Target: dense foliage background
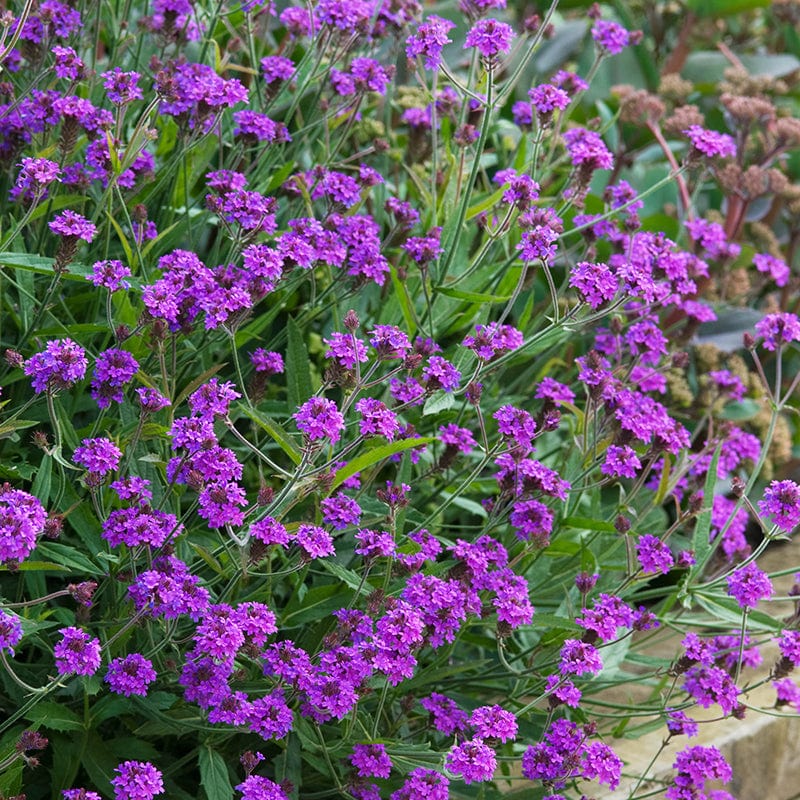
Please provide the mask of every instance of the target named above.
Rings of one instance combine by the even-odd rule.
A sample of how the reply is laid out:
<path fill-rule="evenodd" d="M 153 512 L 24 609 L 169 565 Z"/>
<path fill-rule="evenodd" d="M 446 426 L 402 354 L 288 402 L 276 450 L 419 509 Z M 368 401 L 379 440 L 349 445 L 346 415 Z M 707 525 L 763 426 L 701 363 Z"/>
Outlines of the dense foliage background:
<path fill-rule="evenodd" d="M 621 786 L 632 797 L 729 798 L 705 779 L 730 780 L 730 767 L 714 747 L 694 745 L 692 709 L 713 707 L 734 726 L 744 713 L 794 714 L 800 706 L 798 618 L 786 617 L 758 555 L 782 545 L 800 521 L 796 412 L 800 212 L 800 4 L 791 0 L 624 0 L 614 3 L 374 0 L 301 4 L 198 0 L 9 2 L 0 19 L 0 476 L 0 797 L 148 800 L 152 797 L 265 800 L 289 798 L 574 798 Z M 613 750 L 619 740 L 661 729 L 675 765 L 668 776 L 631 772 Z M 775 686 L 775 708 L 755 709 L 749 692 L 768 681 Z M 638 684 L 637 705 L 621 704 L 610 688 Z"/>

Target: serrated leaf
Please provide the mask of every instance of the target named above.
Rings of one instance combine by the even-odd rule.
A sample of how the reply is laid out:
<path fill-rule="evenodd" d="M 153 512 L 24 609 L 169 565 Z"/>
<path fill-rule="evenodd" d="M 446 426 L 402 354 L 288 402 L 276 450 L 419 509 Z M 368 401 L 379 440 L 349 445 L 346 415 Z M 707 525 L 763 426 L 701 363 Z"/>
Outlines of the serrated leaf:
<path fill-rule="evenodd" d="M 288 399 L 291 406 L 297 408 L 312 396 L 313 392 L 310 379 L 310 363 L 303 333 L 292 317 L 287 320 L 287 336 L 286 371 Z"/>
<path fill-rule="evenodd" d="M 459 290 L 445 285 L 445 286 L 434 287 L 433 291 L 437 294 L 442 294 L 446 296 L 475 303 L 501 303 L 506 302 L 510 299 L 510 295 L 497 295 Z"/>
<path fill-rule="evenodd" d="M 229 800 L 233 795 L 233 788 L 229 778 L 226 762 L 222 755 L 213 749 L 207 743 L 200 747 L 198 755 L 198 761 L 200 776 L 200 783 L 206 794 L 208 800 Z"/>
<path fill-rule="evenodd" d="M 322 567 L 340 580 L 340 581 L 354 590 L 358 590 L 362 594 L 368 594 L 372 591 L 372 587 L 362 580 L 360 575 L 352 570 L 348 569 L 339 563 L 330 559 L 321 559 L 319 562 Z"/>
<path fill-rule="evenodd" d="M 279 425 L 272 420 L 255 409 L 251 409 L 244 405 L 237 405 L 237 409 L 247 416 L 268 433 L 273 439 L 297 466 L 300 462 L 302 457 L 300 450 L 294 444 L 289 434 Z"/>
<path fill-rule="evenodd" d="M 64 705 L 51 701 L 42 701 L 32 707 L 25 716 L 34 723 L 53 730 L 62 731 L 69 731 L 80 730 L 84 728 L 83 720 L 74 712 Z"/>
<path fill-rule="evenodd" d="M 456 403 L 455 398 L 452 393 L 442 391 L 438 391 L 429 397 L 425 402 L 422 413 L 425 416 L 433 415 L 452 408 Z"/>
<path fill-rule="evenodd" d="M 378 446 L 364 453 L 353 459 L 335 473 L 332 490 L 342 484 L 346 479 L 370 466 L 396 454 L 413 448 L 422 446 L 434 441 L 434 437 L 419 437 L 412 439 L 405 439 Z"/>

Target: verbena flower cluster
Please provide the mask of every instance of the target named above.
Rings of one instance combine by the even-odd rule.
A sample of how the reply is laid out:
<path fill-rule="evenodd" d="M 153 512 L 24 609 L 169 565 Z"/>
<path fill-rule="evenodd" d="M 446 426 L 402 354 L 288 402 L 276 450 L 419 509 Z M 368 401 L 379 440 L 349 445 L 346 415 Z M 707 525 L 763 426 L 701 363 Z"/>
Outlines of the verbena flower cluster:
<path fill-rule="evenodd" d="M 139 800 L 166 796 L 279 800 L 331 796 L 376 800 L 500 797 L 513 790 L 550 800 L 574 800 L 608 790 L 646 797 L 656 775 L 664 798 L 724 800 L 733 769 L 717 746 L 685 744 L 713 714 L 726 724 L 754 712 L 749 689 L 768 683 L 774 716 L 800 712 L 798 613 L 777 605 L 800 595 L 800 567 L 768 561 L 800 526 L 800 486 L 794 479 L 800 320 L 797 315 L 800 115 L 795 80 L 777 51 L 791 3 L 757 4 L 754 38 L 726 37 L 717 78 L 705 78 L 693 53 L 713 30 L 631 31 L 617 2 L 574 11 L 555 1 L 531 15 L 504 0 L 460 0 L 456 7 L 405 0 L 321 0 L 313 4 L 226 0 L 132 0 L 123 4 L 32 0 L 0 13 L 0 456 L 0 687 L 0 797 Z M 654 753 L 644 774 L 626 772 L 626 735 Z M 771 66 L 766 78 L 742 70 L 749 48 Z M 633 687 L 636 707 L 615 705 L 614 685 Z M 628 72 L 633 84 L 598 90 Z M 713 35 L 739 23 L 723 14 Z"/>

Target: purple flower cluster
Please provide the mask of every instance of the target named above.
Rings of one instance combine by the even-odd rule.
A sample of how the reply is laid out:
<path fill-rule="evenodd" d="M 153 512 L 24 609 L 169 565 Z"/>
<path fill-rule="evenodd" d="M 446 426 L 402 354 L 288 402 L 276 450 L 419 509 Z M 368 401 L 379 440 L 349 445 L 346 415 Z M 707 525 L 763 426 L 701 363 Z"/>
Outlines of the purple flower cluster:
<path fill-rule="evenodd" d="M 786 533 L 791 533 L 800 522 L 800 486 L 791 480 L 784 480 L 780 481 L 772 481 L 764 491 L 763 499 L 758 504 L 760 512 L 776 526 Z"/>
<path fill-rule="evenodd" d="M 0 651 L 8 651 L 13 657 L 14 653 L 14 648 L 22 638 L 23 634 L 22 626 L 18 617 L 5 611 L 0 608 Z"/>
<path fill-rule="evenodd" d="M 771 597 L 774 592 L 774 588 L 768 576 L 753 561 L 736 570 L 727 577 L 728 594 L 735 599 L 742 608 L 755 608 L 761 600 Z"/>
<path fill-rule="evenodd" d="M 32 384 L 35 393 L 69 388 L 85 376 L 87 361 L 84 349 L 69 338 L 48 341 L 44 350 L 27 359 L 23 368 L 24 373 L 33 379 Z"/>
<path fill-rule="evenodd" d="M 148 691 L 149 685 L 156 680 L 157 676 L 151 661 L 138 653 L 134 653 L 127 656 L 114 659 L 109 662 L 108 669 L 104 679 L 109 685 L 110 691 L 128 697 L 132 695 L 145 696 Z"/>
<path fill-rule="evenodd" d="M 27 558 L 36 546 L 37 539 L 44 531 L 48 515 L 41 503 L 36 497 L 21 490 L 13 489 L 7 482 L 0 486 L 0 563 L 20 562 Z"/>
<path fill-rule="evenodd" d="M 87 633 L 76 627 L 66 627 L 59 630 L 62 638 L 54 647 L 54 652 L 57 670 L 60 675 L 76 674 L 81 675 L 92 675 L 100 668 L 100 643 L 98 639 L 92 637 Z"/>
<path fill-rule="evenodd" d="M 157 795 L 164 792 L 162 773 L 149 762 L 145 762 L 129 760 L 118 765 L 115 770 L 117 774 L 111 781 L 115 794 L 115 800 L 150 800 Z"/>
<path fill-rule="evenodd" d="M 564 787 L 569 780 L 582 777 L 590 780 L 595 779 L 606 784 L 613 790 L 618 786 L 621 776 L 622 762 L 607 745 L 601 742 L 586 743 L 587 735 L 576 723 L 563 719 L 556 719 L 548 728 L 541 743 L 529 746 L 522 757 L 522 774 L 530 780 L 540 780 L 557 790 Z"/>

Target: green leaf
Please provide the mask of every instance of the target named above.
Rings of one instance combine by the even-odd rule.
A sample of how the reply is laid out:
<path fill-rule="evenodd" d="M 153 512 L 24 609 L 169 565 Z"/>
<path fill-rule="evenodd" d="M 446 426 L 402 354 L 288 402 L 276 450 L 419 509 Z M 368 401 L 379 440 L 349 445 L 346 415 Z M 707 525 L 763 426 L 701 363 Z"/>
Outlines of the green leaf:
<path fill-rule="evenodd" d="M 51 701 L 43 701 L 33 706 L 27 713 L 26 718 L 39 725 L 53 730 L 64 731 L 80 730 L 84 728 L 83 720 L 74 712 L 64 705 Z"/>
<path fill-rule="evenodd" d="M 490 304 L 507 302 L 510 298 L 510 295 L 496 295 L 474 292 L 460 290 L 446 286 L 433 287 L 434 293 L 441 294 L 453 298 L 481 304 L 486 303 Z"/>
<path fill-rule="evenodd" d="M 214 750 L 207 743 L 199 748 L 198 759 L 201 785 L 205 791 L 208 800 L 230 800 L 233 795 L 233 788 L 231 784 L 225 759 L 220 753 Z"/>
<path fill-rule="evenodd" d="M 686 0 L 686 7 L 698 16 L 718 18 L 724 16 L 729 16 L 761 8 L 767 8 L 772 0 Z"/>
<path fill-rule="evenodd" d="M 313 587 L 306 592 L 302 598 L 295 594 L 287 605 L 284 613 L 281 618 L 281 627 L 289 627 L 289 621 L 294 619 L 293 626 L 302 625 L 314 620 L 328 616 L 331 612 L 342 606 L 341 587 L 337 584 Z"/>
<path fill-rule="evenodd" d="M 0 266 L 5 266 L 45 275 L 52 277 L 54 273 L 53 268 L 54 258 L 23 253 L 11 252 L 0 252 Z M 69 266 L 69 271 L 62 273 L 62 279 L 84 281 L 92 270 L 87 266 L 73 261 Z"/>
<path fill-rule="evenodd" d="M 441 391 L 437 391 L 426 400 L 422 412 L 423 416 L 434 415 L 452 408 L 455 404 L 455 398 L 452 393 Z"/>
<path fill-rule="evenodd" d="M 691 567 L 687 583 L 691 586 L 691 581 L 702 572 L 713 551 L 710 539 L 710 533 L 714 492 L 718 478 L 717 473 L 719 461 L 723 444 L 719 444 L 714 453 L 706 477 L 704 485 L 703 506 L 697 517 L 692 539 L 692 548 L 695 554 L 696 563 Z"/>
<path fill-rule="evenodd" d="M 0 425 L 0 437 L 4 437 L 9 434 L 17 430 L 28 428 L 40 424 L 38 421 L 32 420 L 27 420 L 17 419 L 1 424 Z"/>
<path fill-rule="evenodd" d="M 50 492 L 52 481 L 52 457 L 48 454 L 44 454 L 42 459 L 31 489 L 31 493 L 43 502 L 47 506 L 50 496 Z"/>
<path fill-rule="evenodd" d="M 414 315 L 409 297 L 406 283 L 400 280 L 395 266 L 390 264 L 390 274 L 394 290 L 394 296 L 397 300 L 402 312 L 407 332 L 408 331 L 409 337 L 413 337 L 416 332 L 417 328 Z"/>
<path fill-rule="evenodd" d="M 434 437 L 420 437 L 412 439 L 405 439 L 378 446 L 364 453 L 353 459 L 336 472 L 331 490 L 335 489 L 351 476 L 393 455 L 413 448 L 422 446 L 434 441 Z"/>
<path fill-rule="evenodd" d="M 116 233 L 124 251 L 128 264 L 132 264 L 134 260 L 131 246 L 124 232 L 114 216 L 107 211 L 106 210 L 106 215 L 109 221 L 112 225 Z"/>
<path fill-rule="evenodd" d="M 36 553 L 73 572 L 90 576 L 95 575 L 102 570 L 87 556 L 82 551 L 61 542 L 49 541 L 41 541 L 37 548 Z"/>
<path fill-rule="evenodd" d="M 362 580 L 358 573 L 345 567 L 339 563 L 330 559 L 322 559 L 318 562 L 326 570 L 352 589 L 356 590 L 365 595 L 371 593 L 372 589 L 367 582 Z"/>
<path fill-rule="evenodd" d="M 310 364 L 307 350 L 304 339 L 303 333 L 293 318 L 289 317 L 287 323 L 287 334 L 288 340 L 286 356 L 286 367 L 287 387 L 289 404 L 295 409 L 312 396 L 313 392 L 310 377 Z"/>
<path fill-rule="evenodd" d="M 582 517 L 566 517 L 562 523 L 564 526 L 581 530 L 592 530 L 611 533 L 615 533 L 615 529 L 613 523 Z"/>
<path fill-rule="evenodd" d="M 279 425 L 272 420 L 255 409 L 249 408 L 244 405 L 237 405 L 237 409 L 246 415 L 270 435 L 270 436 L 296 465 L 300 463 L 302 456 L 300 451 L 294 444 L 289 434 Z"/>

